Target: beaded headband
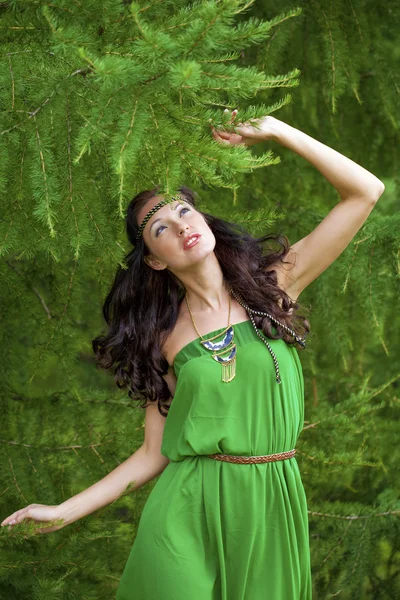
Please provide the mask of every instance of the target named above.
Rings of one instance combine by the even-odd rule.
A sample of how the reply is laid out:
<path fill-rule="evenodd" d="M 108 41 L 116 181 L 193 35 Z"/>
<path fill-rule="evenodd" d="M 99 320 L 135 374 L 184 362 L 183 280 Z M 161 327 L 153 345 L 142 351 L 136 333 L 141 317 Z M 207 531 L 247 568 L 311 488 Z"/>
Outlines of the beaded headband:
<path fill-rule="evenodd" d="M 169 201 L 168 199 L 164 199 L 159 202 L 147 213 L 138 230 L 137 236 L 136 237 L 136 242 L 137 240 L 138 242 L 142 235 L 144 229 L 149 219 L 164 205 L 172 203 L 172 201 L 176 200 L 180 201 L 183 198 L 180 196 L 176 197 L 172 197 Z"/>

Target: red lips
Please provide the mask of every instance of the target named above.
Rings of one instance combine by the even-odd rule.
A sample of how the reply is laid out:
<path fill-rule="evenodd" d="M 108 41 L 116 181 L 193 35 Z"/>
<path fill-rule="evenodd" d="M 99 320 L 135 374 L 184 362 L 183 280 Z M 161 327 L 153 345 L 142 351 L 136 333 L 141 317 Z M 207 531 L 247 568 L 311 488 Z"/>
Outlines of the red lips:
<path fill-rule="evenodd" d="M 199 238 L 201 237 L 201 234 L 197 233 L 192 233 L 187 236 L 184 240 L 183 246 L 184 250 L 188 250 L 189 249 L 197 243 Z M 191 242 L 190 246 L 189 242 Z"/>

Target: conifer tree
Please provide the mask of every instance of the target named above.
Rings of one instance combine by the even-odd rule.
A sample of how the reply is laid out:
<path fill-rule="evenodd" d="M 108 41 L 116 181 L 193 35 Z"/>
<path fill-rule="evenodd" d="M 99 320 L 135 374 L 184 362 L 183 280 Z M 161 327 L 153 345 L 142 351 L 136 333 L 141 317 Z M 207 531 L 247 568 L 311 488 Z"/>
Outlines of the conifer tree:
<path fill-rule="evenodd" d="M 380 4 L 362 0 L 273 4 L 242 0 L 155 1 L 93 0 L 76 1 L 11 0 L 0 3 L 1 58 L 0 79 L 1 297 L 3 368 L 1 380 L 0 498 L 1 518 L 31 503 L 58 504 L 103 478 L 142 444 L 144 414 L 108 374 L 96 369 L 90 342 L 105 326 L 100 310 L 116 269 L 129 249 L 124 227 L 125 208 L 135 193 L 158 185 L 169 195 L 185 184 L 198 192 L 200 209 L 246 225 L 255 236 L 270 231 L 285 233 L 292 243 L 311 232 L 339 199 L 327 181 L 304 160 L 273 142 L 249 148 L 220 146 L 212 139 L 209 126 L 224 123 L 224 109 L 239 108 L 240 122 L 271 114 L 343 153 L 385 181 L 386 191 L 360 232 L 335 263 L 301 294 L 299 304 L 310 307 L 312 332 L 305 351 L 299 351 L 305 379 L 305 427 L 299 439 L 297 457 L 308 500 L 314 598 L 394 599 L 400 596 L 398 433 L 399 379 L 399 319 L 397 313 L 400 273 L 399 232 L 399 57 L 396 44 L 400 7 L 391 1 Z M 54 533 L 34 536 L 35 523 L 25 522 L 12 529 L 1 528 L 0 597 L 9 600 L 112 599 L 153 482 L 125 494 L 109 506 Z"/>

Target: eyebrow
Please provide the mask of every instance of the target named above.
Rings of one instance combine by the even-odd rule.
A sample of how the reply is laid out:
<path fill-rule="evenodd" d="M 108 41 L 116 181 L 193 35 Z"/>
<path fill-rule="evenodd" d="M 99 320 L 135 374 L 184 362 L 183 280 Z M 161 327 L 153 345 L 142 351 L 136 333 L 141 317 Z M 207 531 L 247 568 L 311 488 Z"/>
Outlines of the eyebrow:
<path fill-rule="evenodd" d="M 156 218 L 158 219 L 154 220 L 150 227 L 149 232 L 150 233 L 153 226 L 154 225 L 159 221 L 163 219 L 161 218 Z M 181 201 L 181 202 L 177 202 L 175 205 L 175 207 L 177 207 L 179 203 L 180 204 L 185 203 L 185 201 Z"/>

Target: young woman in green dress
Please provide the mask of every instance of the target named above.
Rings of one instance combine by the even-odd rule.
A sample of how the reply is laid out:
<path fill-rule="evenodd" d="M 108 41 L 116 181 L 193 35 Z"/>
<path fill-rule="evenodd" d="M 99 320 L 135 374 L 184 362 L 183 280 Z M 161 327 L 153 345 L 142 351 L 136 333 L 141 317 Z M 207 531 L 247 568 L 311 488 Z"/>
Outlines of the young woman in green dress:
<path fill-rule="evenodd" d="M 213 138 L 220 144 L 249 144 L 272 139 L 304 157 L 337 189 L 341 200 L 312 232 L 291 246 L 285 236 L 268 235 L 254 240 L 242 227 L 197 210 L 193 191 L 183 185 L 173 197 L 158 195 L 158 188 L 139 193 L 128 206 L 127 230 L 133 249 L 126 258 L 128 270 L 119 269 L 103 309 L 109 332 L 92 341 L 99 365 L 112 370 L 117 384 L 140 401 L 146 415 L 143 445 L 102 480 L 57 506 L 33 504 L 13 513 L 1 523 L 4 527 L 29 519 L 44 523 L 58 519 L 60 523 L 39 529 L 42 534 L 64 527 L 118 498 L 128 488 L 137 489 L 159 475 L 144 507 L 136 535 L 117 590 L 117 600 L 312 600 L 307 503 L 294 451 L 304 420 L 304 381 L 296 344 L 304 348 L 310 323 L 297 313 L 299 294 L 340 255 L 364 223 L 384 189 L 383 183 L 362 167 L 308 135 L 271 116 L 236 127 L 234 133 L 212 129 Z M 269 239 L 279 242 L 282 250 L 265 252 L 264 245 Z"/>

